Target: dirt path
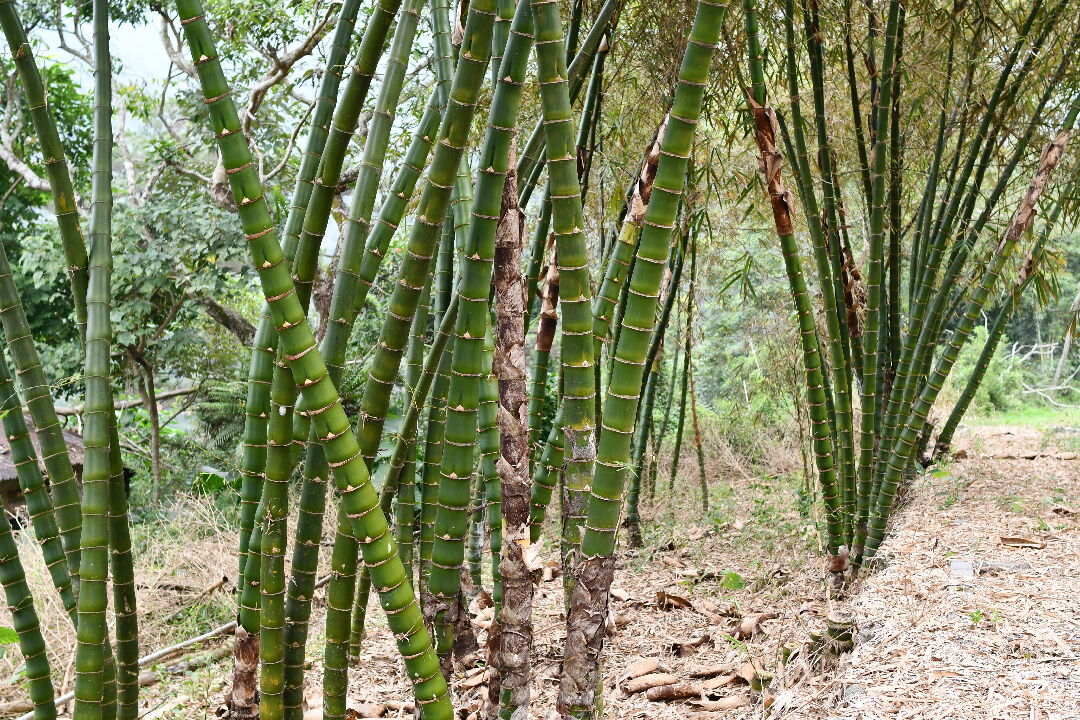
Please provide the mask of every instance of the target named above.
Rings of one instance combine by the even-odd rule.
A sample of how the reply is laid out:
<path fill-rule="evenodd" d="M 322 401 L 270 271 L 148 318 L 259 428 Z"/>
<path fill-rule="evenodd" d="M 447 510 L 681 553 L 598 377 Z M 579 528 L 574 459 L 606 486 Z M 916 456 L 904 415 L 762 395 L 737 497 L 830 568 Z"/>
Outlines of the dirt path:
<path fill-rule="evenodd" d="M 1080 718 L 1080 616 L 1077 599 L 1080 570 L 1080 462 L 1069 446 L 1071 436 L 1004 427 L 977 428 L 957 443 L 966 456 L 915 483 L 885 545 L 886 567 L 867 579 L 849 605 L 859 629 L 855 650 L 832 671 L 809 675 L 776 696 L 773 716 L 790 720 L 905 718 L 985 720 L 1060 720 Z"/>

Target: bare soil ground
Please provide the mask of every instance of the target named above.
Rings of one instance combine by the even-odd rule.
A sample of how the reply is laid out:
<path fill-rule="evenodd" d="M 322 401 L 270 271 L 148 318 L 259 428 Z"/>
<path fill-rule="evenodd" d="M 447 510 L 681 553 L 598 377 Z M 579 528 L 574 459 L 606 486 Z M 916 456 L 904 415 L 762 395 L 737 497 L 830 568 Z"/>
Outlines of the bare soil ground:
<path fill-rule="evenodd" d="M 618 567 L 605 669 L 606 718 L 861 718 L 1080 719 L 1080 631 L 1074 591 L 1080 558 L 1076 511 L 1080 510 L 1080 460 L 1065 459 L 1073 436 L 1005 428 L 979 428 L 956 441 L 967 456 L 914 483 L 884 549 L 884 565 L 856 587 L 851 598 L 826 599 L 812 510 L 791 471 L 773 478 L 756 475 L 733 460 L 710 462 L 711 506 L 701 509 L 695 457 L 686 452 L 677 487 L 668 491 L 665 476 L 657 500 L 645 507 L 645 547 L 623 553 Z M 188 586 L 202 586 L 231 571 L 230 535 L 200 540 L 179 554 L 160 551 L 146 574 L 148 591 L 142 607 L 150 634 L 146 652 L 214 625 L 231 599 L 220 591 L 215 598 L 175 597 L 172 607 L 186 607 L 171 635 L 163 619 L 172 571 L 184 573 Z M 144 689 L 144 719 L 163 720 L 213 716 L 230 672 L 226 638 L 205 644 L 199 662 Z M 390 634 L 375 610 L 363 661 L 351 671 L 350 696 L 356 718 L 412 716 L 403 702 L 409 695 Z M 564 629 L 562 580 L 556 576 L 538 585 L 535 608 L 534 718 L 548 718 L 554 704 Z M 820 631 L 828 610 L 851 610 L 857 622 L 855 651 L 836 660 L 810 651 L 807 640 Z M 320 702 L 323 594 L 318 592 L 309 649 L 308 704 L 315 718 Z M 485 690 L 482 661 L 461 666 L 455 681 L 463 720 L 479 710 Z M 627 677 L 647 669 L 689 686 L 683 700 L 657 701 L 632 687 L 647 680 Z M 19 682 L 0 685 L 0 701 L 19 701 Z M 557 551 L 549 545 L 544 556 L 553 562 Z"/>

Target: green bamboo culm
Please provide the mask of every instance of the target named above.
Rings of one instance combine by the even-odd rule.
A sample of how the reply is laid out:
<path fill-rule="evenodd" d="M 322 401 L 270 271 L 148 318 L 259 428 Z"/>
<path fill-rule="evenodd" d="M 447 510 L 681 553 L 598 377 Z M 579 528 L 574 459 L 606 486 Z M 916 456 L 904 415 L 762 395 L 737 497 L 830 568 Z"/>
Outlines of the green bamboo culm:
<path fill-rule="evenodd" d="M 501 485 L 495 462 L 499 454 L 498 401 L 498 385 L 494 374 L 489 373 L 482 386 L 479 411 L 479 445 L 480 475 L 483 482 L 484 520 L 487 531 L 491 563 L 492 588 L 491 595 L 497 615 L 502 604 L 503 593 L 500 566 L 500 556 L 502 545 Z"/>
<path fill-rule="evenodd" d="M 5 250 L 0 244 L 0 318 L 24 401 L 37 431 L 42 450 L 41 455 L 50 483 L 55 515 L 63 540 L 71 582 L 77 586 L 79 548 L 70 546 L 69 541 L 80 536 L 81 519 L 80 500 L 74 482 L 74 475 L 59 419 L 56 413 L 49 382 L 45 375 L 13 277 Z M 74 497 L 68 497 L 67 490 L 56 478 L 71 477 L 71 488 L 76 491 Z M 80 519 L 72 524 L 70 517 L 63 521 L 73 508 Z"/>
<path fill-rule="evenodd" d="M 426 603 L 429 590 L 430 567 L 434 538 L 434 527 L 438 497 L 439 475 L 441 470 L 445 424 L 445 403 L 448 387 L 453 348 L 451 342 L 437 364 L 429 405 L 423 455 L 419 547 L 418 559 L 419 563 L 418 580 L 421 596 Z M 432 305 L 435 317 L 442 321 L 447 313 L 448 304 L 456 300 L 457 296 L 452 287 L 454 260 L 452 216 L 446 217 L 442 231 L 434 288 L 435 294 Z"/>
<path fill-rule="evenodd" d="M 72 290 L 75 317 L 81 337 L 85 337 L 86 313 L 87 266 L 88 260 L 69 169 L 54 119 L 48 104 L 47 93 L 13 0 L 3 0 L 0 4 L 0 26 L 4 33 L 22 84 L 32 121 L 40 143 Z M 42 371 L 27 329 L 25 341 L 8 342 L 12 349 L 12 359 L 23 389 L 24 399 L 42 444 L 42 457 L 49 478 L 56 518 L 63 540 L 72 582 L 77 592 L 79 561 L 81 512 L 78 489 L 49 393 L 49 386 Z M 22 332 L 8 337 L 23 338 Z M 0 297 L 0 302 L 6 308 L 8 304 Z"/>
<path fill-rule="evenodd" d="M 986 341 L 969 378 L 935 441 L 934 458 L 941 457 L 949 452 L 953 436 L 972 401 L 990 365 L 1015 309 L 1017 300 L 1028 286 L 1037 276 L 1036 268 L 1043 261 L 1045 253 L 1044 248 L 1051 230 L 1056 224 L 1062 209 L 1062 204 L 1057 202 L 1046 221 L 1046 225 L 1021 269 L 1019 276 L 1013 288 L 1006 293 L 996 316 L 988 331 Z"/>
<path fill-rule="evenodd" d="M 440 230 L 450 210 L 450 201 L 468 190 L 460 175 L 471 124 L 489 60 L 494 6 L 493 0 L 470 5 L 461 47 L 437 144 L 417 208 L 417 219 L 412 227 L 393 292 L 387 304 L 388 311 L 380 332 L 380 339 L 368 370 L 357 429 L 360 451 L 369 468 L 374 462 L 411 323 L 430 272 L 432 261 L 439 248 Z M 450 76 L 449 69 L 444 67 L 440 71 L 442 79 Z M 436 44 L 446 34 L 437 31 Z M 435 15 L 442 16 L 440 4 Z"/>
<path fill-rule="evenodd" d="M 424 401 L 435 377 L 454 325 L 458 306 L 455 296 L 446 312 L 433 340 L 422 371 L 410 397 L 407 411 L 402 421 L 402 430 L 390 460 L 390 467 L 380 494 L 380 504 L 387 516 L 394 511 L 393 504 L 395 497 L 400 496 L 401 484 L 407 456 L 414 454 L 418 421 L 425 405 Z M 350 654 L 354 661 L 358 659 L 364 636 L 367 606 L 370 593 L 370 583 L 366 569 L 361 569 L 357 586 L 350 638 Z M 405 560 L 399 544 L 399 555 Z M 409 524 L 408 531 L 413 532 L 413 525 Z M 399 527 L 398 532 L 406 532 Z"/>
<path fill-rule="evenodd" d="M 530 459 L 533 465 L 530 519 L 532 543 L 539 540 L 550 499 L 558 478 L 556 467 L 561 467 L 563 458 L 563 435 L 554 428 L 543 445 L 537 443 L 542 423 L 542 409 L 546 391 L 547 368 L 558 317 L 556 306 L 559 294 L 559 272 L 553 262 L 549 267 L 536 339 L 534 365 L 530 390 L 530 442 L 537 460 Z M 603 348 L 610 345 L 613 312 L 640 238 L 641 223 L 646 211 L 659 156 L 659 144 L 654 140 L 646 154 L 641 173 L 630 194 L 627 213 L 616 245 L 609 255 L 600 289 L 593 301 L 592 315 L 594 346 L 594 364 L 600 360 Z M 562 425 L 557 417 L 555 426 Z"/>
<path fill-rule="evenodd" d="M 592 293 L 584 225 L 573 121 L 574 117 L 567 80 L 566 52 L 559 6 L 554 0 L 534 0 L 531 4 L 535 24 L 537 71 L 541 99 L 549 189 L 552 206 L 552 230 L 554 235 L 560 283 L 559 310 L 561 318 L 560 355 L 562 386 L 562 404 L 558 412 L 558 423 L 564 436 L 563 481 L 564 535 L 570 548 L 577 545 L 580 524 L 584 518 L 586 488 L 591 484 L 596 453 L 595 436 L 595 400 L 592 327 Z"/>
<path fill-rule="evenodd" d="M 350 44 L 359 3 L 350 0 L 342 6 L 312 118 L 311 129 L 286 223 L 284 253 L 290 263 L 294 262 L 301 239 L 305 241 L 298 274 L 312 275 L 330 206 L 326 184 L 335 187 L 340 177 L 341 161 L 334 158 L 324 164 L 324 155 L 343 157 L 356 126 L 390 26 L 401 0 L 391 0 L 376 7 L 366 28 L 359 52 L 340 102 L 345 108 L 339 110 L 338 93 L 343 68 Z M 276 343 L 276 336 L 268 308 L 263 307 L 253 344 L 249 373 L 241 472 L 243 476 L 241 491 L 240 574 L 244 576 L 244 565 L 261 492 L 266 458 L 266 438 Z M 313 232 L 302 233 L 310 210 Z M 300 285 L 311 288 L 309 280 Z"/>
<path fill-rule="evenodd" d="M 9 368 L 4 354 L 0 351 L 0 409 L 4 432 L 11 450 L 11 460 L 16 470 L 30 520 L 41 549 L 46 568 L 67 612 L 76 624 L 76 601 L 66 563 L 64 551 L 52 505 L 38 461 L 37 453 L 31 440 L 22 405 L 16 392 Z"/>
<path fill-rule="evenodd" d="M 338 100 L 323 151 L 318 173 L 315 179 L 304 218 L 298 247 L 312 249 L 303 262 L 315 262 L 322 239 L 325 234 L 335 194 L 339 183 L 349 144 L 354 135 L 377 67 L 384 52 L 387 34 L 402 4 L 402 0 L 378 0 L 365 29 L 356 60 Z M 295 262 L 302 262 L 300 255 Z"/>
<path fill-rule="evenodd" d="M 980 316 L 998 281 L 1002 268 L 1033 221 L 1037 203 L 1049 180 L 1051 174 L 1063 155 L 1080 106 L 1073 105 L 1064 121 L 1065 127 L 1045 149 L 1029 185 L 1010 223 L 995 248 L 976 287 L 972 290 L 962 315 L 947 346 L 935 365 L 889 451 L 887 467 L 870 519 L 867 537 L 865 557 L 872 558 L 883 540 L 897 490 L 910 460 L 914 455 L 931 409 L 976 321 Z"/>
<path fill-rule="evenodd" d="M 764 69 L 764 53 L 758 33 L 756 0 L 743 0 L 749 51 L 749 66 L 752 85 L 751 104 L 756 131 L 755 136 L 762 158 L 762 166 L 768 173 L 765 178 L 797 318 L 804 361 L 811 426 L 817 470 L 820 479 L 826 512 L 826 543 L 830 557 L 830 572 L 834 582 L 841 582 L 847 565 L 846 556 L 841 553 L 843 538 L 838 481 L 834 460 L 832 433 L 826 403 L 825 383 L 812 303 L 807 288 L 791 218 L 792 209 L 788 204 L 788 196 L 781 177 L 781 157 L 776 147 L 776 121 L 774 113 L 767 103 Z"/>
<path fill-rule="evenodd" d="M 4 590 L 7 607 L 11 615 L 13 628 L 18 635 L 18 642 L 24 665 L 23 674 L 25 678 L 30 701 L 33 705 L 33 720 L 56 720 L 57 714 L 46 642 L 42 634 L 32 595 L 27 583 L 17 544 L 9 524 L 6 520 L 0 524 L 0 585 Z"/>
<path fill-rule="evenodd" d="M 115 411 L 110 411 L 110 442 L 109 453 L 110 470 L 109 487 L 109 541 L 114 617 L 117 711 L 117 720 L 133 720 L 139 717 L 139 632 L 134 567 L 125 471 L 119 437 L 116 425 Z"/>
<path fill-rule="evenodd" d="M 177 6 L 206 101 L 252 256 L 276 326 L 283 353 L 307 404 L 312 408 L 311 419 L 331 467 L 354 533 L 361 541 L 365 561 L 403 658 L 419 704 L 427 720 L 447 720 L 454 715 L 445 683 L 385 517 L 378 507 L 378 498 L 360 454 L 360 449 L 318 349 L 293 285 L 239 120 L 199 0 L 179 0 Z"/>
<path fill-rule="evenodd" d="M 39 140 L 45 168 L 53 200 L 53 208 L 63 245 L 73 292 L 76 321 L 80 330 L 80 336 L 85 337 L 86 314 L 87 266 L 88 259 L 68 163 L 54 118 L 49 108 L 46 89 L 23 26 L 18 16 L 15 0 L 0 0 L 0 24 L 8 44 L 22 85 L 32 122 Z M 75 521 L 73 543 L 78 546 L 76 508 L 65 507 L 58 518 L 67 546 L 72 529 L 64 518 L 69 517 Z M 61 478 L 53 477 L 53 493 Z"/>
<path fill-rule="evenodd" d="M 297 396 L 296 387 L 283 357 L 277 360 L 273 376 L 267 434 L 268 445 L 261 503 L 259 546 L 260 559 L 258 580 L 259 598 L 259 717 L 263 720 L 281 720 L 285 715 L 284 699 L 285 683 L 285 551 L 287 544 L 287 519 L 289 512 L 289 481 L 292 474 L 292 411 Z"/>
<path fill-rule="evenodd" d="M 268 308 L 263 306 L 253 341 L 248 383 L 248 396 L 245 406 L 245 424 L 243 445 L 239 563 L 239 577 L 243 577 L 248 545 L 263 482 L 262 473 L 265 466 L 266 438 L 276 337 Z M 326 66 L 316 98 L 309 131 L 284 229 L 286 257 L 292 258 L 295 254 L 316 175 L 319 169 L 353 34 L 360 0 L 347 0 L 342 5 L 328 53 Z M 372 26 L 378 31 L 378 23 Z"/>
<path fill-rule="evenodd" d="M 355 296 L 366 288 L 358 272 L 378 181 L 385 161 L 386 147 L 419 17 L 420 0 L 408 0 L 401 9 L 378 98 L 365 143 L 363 160 L 340 252 L 328 326 L 320 347 L 328 366 L 332 383 L 340 382 L 347 344 L 361 303 Z M 326 500 L 325 495 L 329 471 L 324 454 L 302 410 L 295 417 L 302 436 L 306 436 L 308 448 L 304 465 L 300 512 L 286 605 L 284 710 L 288 718 L 297 720 L 302 716 L 305 652 Z M 336 567 L 347 571 L 335 576 L 327 593 L 336 608 L 339 601 L 351 596 L 357 545 L 355 539 L 344 533 L 335 537 Z M 408 156 L 395 181 L 394 199 L 406 204 L 432 145 L 430 140 L 416 138 L 410 146 Z M 346 648 L 336 642 L 341 635 L 333 632 L 327 641 L 335 643 L 326 659 L 330 684 L 343 685 L 347 664 Z M 346 108 L 343 100 L 335 116 L 333 138 L 344 138 L 346 129 L 355 127 L 355 108 Z M 344 713 L 343 695 L 333 692 L 323 705 L 334 713 L 338 704 Z M 317 249 L 321 236 L 305 231 L 299 244 Z M 377 56 L 363 60 L 364 73 L 356 69 L 348 82 L 351 88 L 358 77 L 367 77 L 367 64 L 379 60 Z M 332 610 L 327 619 L 333 627 L 347 627 L 348 621 L 338 621 Z M 381 18 L 365 30 L 365 41 L 374 28 L 382 28 Z M 430 107 L 424 118 L 429 127 L 436 115 Z M 324 183 L 330 180 L 325 164 L 318 182 Z M 375 52 L 362 43 L 360 56 Z M 378 10 L 378 19 L 397 6 Z M 334 161 L 338 168 L 332 172 L 340 173 L 340 161 Z"/>
<path fill-rule="evenodd" d="M 671 274 L 664 300 L 661 306 L 656 330 L 651 337 L 645 357 L 644 370 L 645 376 L 642 386 L 642 399 L 639 403 L 638 412 L 630 458 L 630 477 L 626 503 L 626 514 L 624 522 L 632 544 L 641 545 L 640 514 L 639 510 L 642 485 L 646 481 L 645 466 L 650 438 L 652 434 L 653 460 L 654 464 L 668 423 L 675 378 L 679 367 L 679 349 L 677 343 L 672 354 L 672 381 L 669 386 L 663 422 L 658 433 L 653 430 L 653 410 L 657 393 L 661 384 L 661 351 L 678 295 L 684 264 L 685 246 L 681 241 L 674 246 L 667 261 Z M 651 499 L 655 483 L 650 482 L 647 488 Z"/>
<path fill-rule="evenodd" d="M 368 245 L 363 250 L 364 261 L 359 259 L 363 235 L 359 226 L 364 217 L 356 210 L 362 199 L 357 197 L 346 229 L 331 306 L 331 319 L 323 343 L 332 380 L 339 377 L 344 368 L 347 342 L 361 304 L 360 298 L 366 295 L 365 277 L 372 281 L 385 252 L 370 253 L 372 246 L 381 247 L 379 236 L 387 229 L 387 246 L 410 198 L 434 143 L 442 114 L 436 91 L 431 99 L 385 203 L 381 209 L 375 229 L 368 237 Z M 345 712 L 345 700 L 348 632 L 344 629 L 361 624 L 350 621 L 356 582 L 356 543 L 348 529 L 348 520 L 339 507 L 339 529 L 335 537 L 331 563 L 334 574 L 327 592 L 327 641 L 325 659 L 324 686 L 330 685 L 330 699 L 323 704 L 337 714 Z M 316 447 L 312 446 L 305 469 L 305 476 L 313 475 L 325 463 Z M 374 257 L 375 261 L 366 272 L 368 257 Z M 299 650 L 296 654 L 301 664 L 303 659 Z M 355 593 L 367 597 L 367 591 Z"/>
<path fill-rule="evenodd" d="M 460 571 L 464 558 L 464 543 L 468 526 L 469 480 L 472 476 L 477 433 L 479 403 L 485 375 L 483 366 L 490 311 L 489 301 L 497 228 L 506 176 L 510 166 L 511 148 L 532 41 L 532 23 L 528 10 L 519 3 L 511 25 L 510 36 L 500 70 L 478 163 L 480 169 L 471 210 L 471 218 L 461 258 L 462 268 L 457 294 L 461 304 L 457 318 L 446 406 L 446 417 L 429 581 L 429 589 L 439 604 L 435 624 L 440 657 L 448 654 L 452 641 L 452 628 L 448 614 L 460 591 Z"/>
<path fill-rule="evenodd" d="M 631 441 L 641 393 L 645 356 L 654 328 L 655 315 L 677 211 L 683 191 L 697 123 L 701 114 L 706 84 L 716 44 L 726 16 L 727 4 L 699 0 L 690 36 L 683 58 L 673 104 L 661 143 L 661 155 L 629 285 L 630 292 L 615 353 L 615 368 L 605 393 L 602 424 L 581 549 L 581 560 L 567 620 L 567 643 L 557 708 L 562 715 L 577 718 L 596 717 L 599 667 L 605 627 L 591 620 L 597 612 L 606 613 L 614 570 L 613 556 L 631 451 Z M 590 322 L 587 351 L 592 355 Z"/>
<path fill-rule="evenodd" d="M 111 301 L 112 243 L 112 83 L 107 0 L 93 0 L 93 19 L 95 72 L 92 201 L 90 224 L 89 280 L 86 300 L 87 320 L 84 369 L 86 392 L 83 429 L 84 449 L 80 583 L 79 587 L 74 719 L 95 720 L 104 717 L 104 688 L 103 677 L 106 664 L 109 546 L 110 485 L 111 476 L 110 439 L 113 417 L 110 352 L 112 337 L 110 313 Z M 127 707 L 124 716 L 137 716 L 137 708 Z"/>
<path fill-rule="evenodd" d="M 811 173 L 798 86 L 798 70 L 795 53 L 787 53 L 786 65 L 794 142 L 794 150 L 789 153 L 812 242 L 823 302 L 833 386 L 835 390 L 833 401 L 836 442 L 839 446 L 840 471 L 838 481 L 843 486 L 844 508 L 844 541 L 850 545 L 853 538 L 853 527 L 857 513 L 851 506 L 856 500 L 856 471 L 853 453 L 854 443 L 851 404 L 851 365 L 847 348 L 847 324 L 840 322 L 839 306 L 846 313 L 839 259 L 839 244 L 835 229 L 840 225 L 835 219 L 834 184 L 823 179 L 825 214 L 820 213 Z M 825 156 L 829 154 L 826 131 L 821 118 L 824 112 L 823 75 L 820 42 L 811 42 L 816 51 L 812 55 L 813 98 L 819 146 L 826 148 Z M 795 8 L 793 0 L 788 0 L 785 7 L 785 33 L 788 46 L 795 48 Z M 827 238 L 823 216 L 832 232 Z M 817 38 L 817 34 L 807 30 L 808 37 Z"/>
<path fill-rule="evenodd" d="M 409 433 L 407 427 L 403 426 L 398 442 L 405 442 L 403 466 L 398 470 L 391 464 L 391 471 L 400 472 L 395 509 L 395 532 L 400 554 L 411 579 L 413 564 L 414 527 L 416 518 L 416 429 Z M 429 320 L 431 294 L 434 277 L 432 272 L 432 278 L 421 299 L 411 327 L 409 342 L 405 358 L 404 384 L 409 400 L 409 412 L 417 405 L 417 416 L 425 405 L 426 393 L 422 398 L 417 392 L 417 386 L 422 375 L 425 355 L 425 336 Z M 438 339 L 433 337 L 432 344 Z"/>
<path fill-rule="evenodd" d="M 595 16 L 592 26 L 572 59 L 568 61 L 565 56 L 565 42 L 561 43 L 564 48 L 563 67 L 565 72 L 561 77 L 568 82 L 569 102 L 575 102 L 587 79 L 596 53 L 607 35 L 625 0 L 606 0 Z M 519 179 L 519 206 L 526 207 L 545 163 L 542 161 L 547 141 L 545 127 L 542 118 L 534 127 L 518 157 L 516 168 L 516 174 Z"/>

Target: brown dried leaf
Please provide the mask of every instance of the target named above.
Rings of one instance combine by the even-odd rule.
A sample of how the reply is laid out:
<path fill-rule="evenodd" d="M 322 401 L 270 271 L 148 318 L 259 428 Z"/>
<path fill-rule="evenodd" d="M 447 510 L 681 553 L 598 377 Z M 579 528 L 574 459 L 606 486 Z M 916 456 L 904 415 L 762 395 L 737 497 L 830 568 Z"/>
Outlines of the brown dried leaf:
<path fill-rule="evenodd" d="M 630 599 L 630 595 L 625 589 L 617 587 L 612 587 L 610 594 L 612 598 L 622 601 L 626 601 Z"/>
<path fill-rule="evenodd" d="M 664 591 L 656 591 L 656 605 L 660 608 L 665 610 L 693 608 L 693 604 L 690 600 L 684 597 L 668 593 Z"/>
<path fill-rule="evenodd" d="M 468 673 L 465 679 L 461 684 L 462 688 L 467 689 L 477 687 L 485 682 L 487 678 L 487 667 L 478 667 Z"/>
<path fill-rule="evenodd" d="M 779 613 L 773 612 L 765 612 L 763 613 L 757 613 L 745 616 L 741 621 L 735 633 L 736 639 L 750 639 L 758 633 L 762 631 L 761 623 L 767 620 L 779 618 Z"/>
<path fill-rule="evenodd" d="M 700 696 L 700 686 L 696 684 L 686 683 L 676 683 L 651 688 L 646 692 L 646 696 L 650 701 L 663 702 L 693 698 Z"/>
<path fill-rule="evenodd" d="M 700 665 L 693 665 L 688 668 L 690 677 L 695 678 L 707 678 L 725 674 L 728 670 L 728 666 L 720 664 Z"/>
<path fill-rule="evenodd" d="M 386 712 L 386 705 L 381 703 L 374 703 L 370 702 L 356 703 L 350 702 L 347 708 L 346 715 L 346 720 L 356 720 L 381 717 Z"/>
<path fill-rule="evenodd" d="M 707 692 L 714 691 L 732 684 L 739 678 L 736 675 L 731 674 L 727 675 L 723 675 L 709 679 L 702 683 L 702 688 Z"/>
<path fill-rule="evenodd" d="M 1043 539 L 1019 537 L 1003 537 L 999 538 L 1002 545 L 1009 547 L 1023 548 L 1042 549 L 1046 548 L 1046 543 Z"/>
<path fill-rule="evenodd" d="M 635 678 L 655 672 L 660 668 L 660 659 L 654 657 L 650 658 L 641 658 L 629 664 L 622 674 L 622 680 Z"/>
<path fill-rule="evenodd" d="M 733 695 L 721 699 L 704 701 L 694 704 L 702 710 L 712 712 L 736 709 L 749 706 L 749 699 L 743 695 Z"/>
<path fill-rule="evenodd" d="M 637 693 L 646 691 L 652 688 L 678 683 L 679 678 L 673 675 L 666 673 L 652 673 L 630 679 L 623 686 L 628 693 Z"/>

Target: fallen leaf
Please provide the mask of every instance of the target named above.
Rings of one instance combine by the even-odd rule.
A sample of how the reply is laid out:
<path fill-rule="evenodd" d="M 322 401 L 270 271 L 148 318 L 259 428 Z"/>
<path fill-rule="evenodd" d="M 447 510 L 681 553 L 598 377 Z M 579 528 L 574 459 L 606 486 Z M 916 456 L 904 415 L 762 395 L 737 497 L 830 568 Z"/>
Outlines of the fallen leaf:
<path fill-rule="evenodd" d="M 772 675 L 760 670 L 751 662 L 747 662 L 736 671 L 736 675 L 744 680 L 751 688 L 754 692 L 759 692 L 767 686 L 772 679 Z"/>
<path fill-rule="evenodd" d="M 1061 460 L 1075 460 L 1077 457 L 1077 453 L 1073 452 L 1063 452 L 1056 455 L 1055 454 L 1055 458 Z"/>
<path fill-rule="evenodd" d="M 623 686 L 628 693 L 639 693 L 650 689 L 656 687 L 678 683 L 679 678 L 673 675 L 666 673 L 651 673 L 628 680 Z"/>
<path fill-rule="evenodd" d="M 694 678 L 706 678 L 724 674 L 728 671 L 728 666 L 720 664 L 713 664 L 709 665 L 700 665 L 690 666 L 688 674 Z"/>
<path fill-rule="evenodd" d="M 641 658 L 631 663 L 624 671 L 622 675 L 622 679 L 631 679 L 655 672 L 660 668 L 660 659 L 653 657 L 651 658 Z"/>
<path fill-rule="evenodd" d="M 668 593 L 664 591 L 656 591 L 656 605 L 664 610 L 692 608 L 693 604 L 690 600 L 684 597 Z"/>
<path fill-rule="evenodd" d="M 719 711 L 735 709 L 749 706 L 750 703 L 748 697 L 741 695 L 733 695 L 721 699 L 704 701 L 695 704 L 695 706 L 705 711 Z"/>
<path fill-rule="evenodd" d="M 732 684 L 737 679 L 736 675 L 729 674 L 711 678 L 702 683 L 702 689 L 707 692 L 714 691 Z"/>
<path fill-rule="evenodd" d="M 359 720 L 369 718 L 379 718 L 385 713 L 386 707 L 383 703 L 349 703 L 346 713 L 347 720 Z"/>
<path fill-rule="evenodd" d="M 737 639 L 749 639 L 753 637 L 758 633 L 762 631 L 761 623 L 767 620 L 779 618 L 779 613 L 773 612 L 765 612 L 747 615 L 741 621 L 735 635 Z"/>
<path fill-rule="evenodd" d="M 1023 548 L 1042 549 L 1046 547 L 1046 541 L 1039 539 L 1020 537 L 1000 537 L 1001 544 L 1010 547 Z"/>
<path fill-rule="evenodd" d="M 700 686 L 689 683 L 675 683 L 653 687 L 646 691 L 646 696 L 650 701 L 663 702 L 692 698 L 700 696 Z"/>
<path fill-rule="evenodd" d="M 679 657 L 684 657 L 694 653 L 698 647 L 711 640 L 711 636 L 707 632 L 703 635 L 686 640 L 673 640 L 668 642 L 665 647 L 670 652 Z"/>
<path fill-rule="evenodd" d="M 961 673 L 955 671 L 943 669 L 929 671 L 929 679 L 932 681 L 949 677 L 962 677 Z"/>
<path fill-rule="evenodd" d="M 615 599 L 622 601 L 626 601 L 630 599 L 630 594 L 626 590 L 617 587 L 613 587 L 610 592 L 611 596 Z"/>
<path fill-rule="evenodd" d="M 487 678 L 487 667 L 478 667 L 473 670 L 466 676 L 465 680 L 461 683 L 461 687 L 467 689 L 477 687 L 485 682 Z"/>

